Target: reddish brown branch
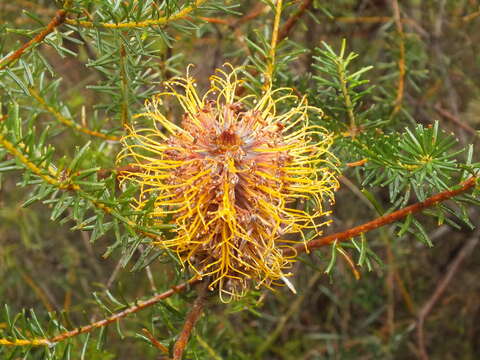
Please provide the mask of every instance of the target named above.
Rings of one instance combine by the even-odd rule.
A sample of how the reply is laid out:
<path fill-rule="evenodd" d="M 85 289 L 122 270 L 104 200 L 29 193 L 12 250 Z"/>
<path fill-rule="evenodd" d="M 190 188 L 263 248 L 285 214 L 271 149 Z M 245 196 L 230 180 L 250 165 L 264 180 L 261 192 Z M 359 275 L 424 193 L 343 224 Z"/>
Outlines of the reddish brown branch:
<path fill-rule="evenodd" d="M 62 9 L 63 10 L 58 10 L 53 18 L 49 23 L 46 28 L 37 35 L 32 39 L 23 45 L 17 50 L 13 53 L 0 61 L 0 71 L 6 67 L 11 63 L 20 58 L 26 50 L 35 44 L 43 41 L 47 35 L 54 31 L 55 28 L 64 23 L 66 15 L 66 11 Z"/>
<path fill-rule="evenodd" d="M 18 339 L 13 341 L 6 339 L 0 339 L 0 345 L 13 346 L 51 346 L 57 343 L 84 333 L 88 333 L 98 328 L 104 327 L 121 319 L 133 313 L 137 312 L 153 305 L 164 299 L 165 299 L 175 294 L 186 290 L 189 286 L 202 282 L 198 279 L 193 279 L 179 285 L 174 286 L 170 289 L 147 300 L 136 302 L 136 304 L 122 311 L 112 315 L 109 317 L 82 327 L 80 327 L 74 330 L 64 332 L 52 338 L 38 338 L 30 340 Z"/>
<path fill-rule="evenodd" d="M 173 360 L 181 360 L 184 351 L 188 342 L 191 333 L 196 323 L 200 317 L 203 311 L 204 306 L 207 295 L 207 287 L 208 283 L 204 283 L 199 285 L 198 290 L 198 295 L 194 302 L 190 311 L 187 316 L 182 330 L 174 346 L 173 353 Z"/>
<path fill-rule="evenodd" d="M 215 24 L 228 25 L 232 24 L 231 23 L 231 21 L 224 19 L 219 18 L 205 17 L 199 16 L 198 18 L 203 21 Z"/>
<path fill-rule="evenodd" d="M 346 166 L 351 167 L 355 167 L 365 165 L 363 164 L 367 163 L 368 159 L 365 158 L 365 159 L 360 160 L 355 162 L 347 163 Z"/>
<path fill-rule="evenodd" d="M 63 341 L 81 334 L 90 332 L 97 328 L 104 327 L 125 317 L 133 313 L 137 312 L 153 305 L 164 299 L 165 299 L 175 294 L 186 290 L 189 286 L 201 282 L 197 279 L 196 279 L 174 286 L 170 289 L 147 300 L 141 301 L 130 307 L 107 318 L 101 320 L 74 330 L 65 332 L 54 337 L 48 340 L 50 344 Z"/>
<path fill-rule="evenodd" d="M 448 120 L 449 120 L 453 122 L 457 125 L 465 130 L 472 135 L 476 136 L 477 134 L 476 130 L 466 123 L 461 121 L 461 120 L 450 112 L 444 109 L 438 104 L 437 103 L 434 107 L 434 108 L 438 113 Z"/>
<path fill-rule="evenodd" d="M 304 244 L 295 246 L 295 250 L 299 253 L 319 248 L 333 243 L 336 241 L 340 242 L 348 240 L 363 233 L 376 229 L 380 227 L 394 222 L 404 218 L 410 214 L 416 213 L 422 210 L 433 206 L 439 203 L 454 197 L 469 190 L 475 186 L 477 178 L 475 177 L 471 177 L 460 184 L 458 188 L 454 190 L 447 190 L 427 198 L 425 201 L 416 203 L 387 215 L 382 216 L 374 220 L 342 232 L 332 234 L 309 242 L 306 246 Z M 287 250 L 287 254 L 292 253 L 292 250 Z"/>
<path fill-rule="evenodd" d="M 421 360 L 428 360 L 429 358 L 426 348 L 424 332 L 424 322 L 439 299 L 445 291 L 461 265 L 465 259 L 479 243 L 479 233 L 477 230 L 474 235 L 468 240 L 465 243 L 449 266 L 445 275 L 439 282 L 433 294 L 422 307 L 418 314 L 417 323 L 417 339 L 419 350 L 419 356 Z"/>
<path fill-rule="evenodd" d="M 149 340 L 153 346 L 160 350 L 162 353 L 167 354 L 169 353 L 169 351 L 167 347 L 159 342 L 145 327 L 142 331 Z"/>
<path fill-rule="evenodd" d="M 240 18 L 236 21 L 235 20 L 234 25 L 241 24 L 248 22 L 252 20 L 261 15 L 267 11 L 269 7 L 266 5 L 259 2 L 249 13 Z"/>
<path fill-rule="evenodd" d="M 288 19 L 280 30 L 278 39 L 279 41 L 285 39 L 288 35 L 291 30 L 299 19 L 304 13 L 311 5 L 312 4 L 312 0 L 303 0 L 297 11 Z"/>

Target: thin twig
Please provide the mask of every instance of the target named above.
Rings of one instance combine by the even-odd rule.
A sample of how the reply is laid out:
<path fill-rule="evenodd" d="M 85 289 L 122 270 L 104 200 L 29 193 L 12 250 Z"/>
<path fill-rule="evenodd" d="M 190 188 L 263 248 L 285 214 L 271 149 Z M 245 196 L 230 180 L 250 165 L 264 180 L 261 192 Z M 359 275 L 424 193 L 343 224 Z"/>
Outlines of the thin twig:
<path fill-rule="evenodd" d="M 43 41 L 47 35 L 54 31 L 58 26 L 65 22 L 66 10 L 62 9 L 57 11 L 55 15 L 44 30 L 42 31 L 32 39 L 20 47 L 20 48 L 10 55 L 1 60 L 0 61 L 0 70 L 2 70 L 21 57 L 25 51 L 29 49 L 33 45 L 39 43 Z"/>
<path fill-rule="evenodd" d="M 453 190 L 446 190 L 428 198 L 425 201 L 419 202 L 396 211 L 390 214 L 379 217 L 374 220 L 342 232 L 336 233 L 313 240 L 306 244 L 301 244 L 294 247 L 294 249 L 289 249 L 285 251 L 285 254 L 290 254 L 295 251 L 299 253 L 319 248 L 333 243 L 336 241 L 347 241 L 352 238 L 366 232 L 376 229 L 380 227 L 394 222 L 404 218 L 410 214 L 416 213 L 424 209 L 434 206 L 439 203 L 452 198 L 465 192 L 471 189 L 476 185 L 477 177 L 473 176 L 468 179 L 459 185 L 459 187 Z"/>
<path fill-rule="evenodd" d="M 162 353 L 167 354 L 169 353 L 169 351 L 167 347 L 159 342 L 146 328 L 143 328 L 142 331 L 149 340 L 153 346 L 160 350 Z"/>
<path fill-rule="evenodd" d="M 105 140 L 116 141 L 120 141 L 121 138 L 116 136 L 103 133 L 84 127 L 70 119 L 69 119 L 64 116 L 56 109 L 48 104 L 46 100 L 42 97 L 38 91 L 32 87 L 28 89 L 32 96 L 39 104 L 42 108 L 50 113 L 61 123 L 75 130 L 91 136 L 101 138 Z"/>
<path fill-rule="evenodd" d="M 214 24 L 229 25 L 232 23 L 227 19 L 215 18 L 209 17 L 205 17 L 199 16 L 198 19 L 199 19 L 206 22 Z M 193 18 L 188 17 L 188 20 L 193 20 Z"/>
<path fill-rule="evenodd" d="M 411 297 L 400 275 L 395 266 L 393 270 L 393 275 L 406 306 L 411 315 L 416 315 L 415 306 Z M 372 204 L 365 196 L 349 179 L 344 176 L 340 176 L 339 181 L 349 189 L 360 201 L 364 202 L 366 206 L 370 208 L 371 210 L 375 210 L 375 208 Z M 387 233 L 384 231 L 382 231 L 381 236 L 385 238 L 390 244 Z M 389 284 L 393 289 L 393 284 Z M 364 158 L 364 162 L 368 161 Z M 392 317 L 389 318 L 392 319 Z"/>
<path fill-rule="evenodd" d="M 274 63 L 276 47 L 278 42 L 279 36 L 279 28 L 281 17 L 283 2 L 283 0 L 277 0 L 275 6 L 275 15 L 272 33 L 271 45 L 270 54 L 273 64 Z"/>
<path fill-rule="evenodd" d="M 355 137 L 359 129 L 357 127 L 356 120 L 354 112 L 354 103 L 350 95 L 349 86 L 348 82 L 347 77 L 346 63 L 344 59 L 344 55 L 346 47 L 346 41 L 344 40 L 342 44 L 340 59 L 335 61 L 341 89 L 345 105 L 345 109 L 347 113 L 349 119 L 350 125 L 349 134 L 353 137 Z"/>
<path fill-rule="evenodd" d="M 480 240 L 479 236 L 480 232 L 478 229 L 473 236 L 465 242 L 461 249 L 449 266 L 447 272 L 438 283 L 432 295 L 419 311 L 417 319 L 417 339 L 419 351 L 419 356 L 421 360 L 428 360 L 429 358 L 426 348 L 424 332 L 424 324 L 427 317 L 444 292 L 467 256 L 471 254 L 471 253 L 478 244 Z"/>
<path fill-rule="evenodd" d="M 9 153 L 15 157 L 28 169 L 33 173 L 41 178 L 44 182 L 57 187 L 62 190 L 69 188 L 69 185 L 65 184 L 57 179 L 58 174 L 50 172 L 50 168 L 47 170 L 41 168 L 36 164 L 28 159 L 17 147 L 23 147 L 18 144 L 15 144 L 7 140 L 4 135 L 0 131 L 0 143 Z"/>
<path fill-rule="evenodd" d="M 191 333 L 196 323 L 202 314 L 205 303 L 207 296 L 207 290 L 208 282 L 206 282 L 198 285 L 198 295 L 194 302 L 190 311 L 187 316 L 182 330 L 174 346 L 173 351 L 173 360 L 181 360 L 185 349 L 189 339 Z"/>
<path fill-rule="evenodd" d="M 64 21 L 68 24 L 75 25 L 88 28 L 99 28 L 118 29 L 141 28 L 164 25 L 170 22 L 186 18 L 188 14 L 195 10 L 207 0 L 196 0 L 195 5 L 190 5 L 185 7 L 177 13 L 169 16 L 161 17 L 157 19 L 152 19 L 136 22 L 137 21 L 122 23 L 113 23 L 95 22 L 72 19 L 67 19 Z"/>
<path fill-rule="evenodd" d="M 262 2 L 258 2 L 256 6 L 248 13 L 240 18 L 232 24 L 233 26 L 243 24 L 248 22 L 256 18 L 264 13 L 269 11 L 269 6 L 261 3 Z"/>
<path fill-rule="evenodd" d="M 439 104 L 435 104 L 434 108 L 438 113 L 448 120 L 452 121 L 453 122 L 460 127 L 465 130 L 469 133 L 475 136 L 477 135 L 477 131 L 469 125 L 466 123 L 461 121 L 458 117 L 454 115 L 450 112 L 445 109 L 443 109 Z"/>
<path fill-rule="evenodd" d="M 273 81 L 273 75 L 274 71 L 276 54 L 276 50 L 279 38 L 279 28 L 281 17 L 283 2 L 283 0 L 277 0 L 275 4 L 275 16 L 273 25 L 269 56 L 265 74 L 265 89 L 272 85 Z"/>
<path fill-rule="evenodd" d="M 105 286 L 106 286 L 106 289 L 110 289 L 117 277 L 122 267 L 122 259 L 120 259 L 117 263 L 114 269 L 110 275 Z"/>
<path fill-rule="evenodd" d="M 120 45 L 120 56 L 119 60 L 121 85 L 121 97 L 120 110 L 122 125 L 124 127 L 128 125 L 129 121 L 129 87 L 127 73 L 126 68 L 127 64 L 126 59 L 126 50 L 123 41 Z"/>
<path fill-rule="evenodd" d="M 106 318 L 78 328 L 74 330 L 64 332 L 52 338 L 44 338 L 27 340 L 21 339 L 12 340 L 4 339 L 0 339 L 0 345 L 13 346 L 50 346 L 54 344 L 79 335 L 84 333 L 88 333 L 98 328 L 104 327 L 121 319 L 126 317 L 131 314 L 135 313 L 151 306 L 175 294 L 186 290 L 190 286 L 200 282 L 200 280 L 197 278 L 172 287 L 170 289 L 147 300 L 138 302 L 134 305 L 124 310 L 114 314 Z"/>
<path fill-rule="evenodd" d="M 303 0 L 297 11 L 289 17 L 289 18 L 285 23 L 281 29 L 280 29 L 278 37 L 279 41 L 285 39 L 288 35 L 299 19 L 304 13 L 311 5 L 312 4 L 312 0 Z"/>
<path fill-rule="evenodd" d="M 361 160 L 355 162 L 347 163 L 346 166 L 351 167 L 353 167 L 362 166 L 368 162 L 368 159 L 365 158 Z"/>
<path fill-rule="evenodd" d="M 399 40 L 399 52 L 398 67 L 399 71 L 397 87 L 397 92 L 396 96 L 394 109 L 392 113 L 392 116 L 398 113 L 401 109 L 403 101 L 405 84 L 406 66 L 405 62 L 406 60 L 405 37 L 402 24 L 398 0 L 392 0 L 392 4 L 394 16 L 394 19 Z"/>
<path fill-rule="evenodd" d="M 363 203 L 371 210 L 375 210 L 375 208 L 373 205 L 357 186 L 349 179 L 346 176 L 342 175 L 338 177 L 338 179 L 342 185 L 343 187 L 343 185 L 347 188 Z"/>
<path fill-rule="evenodd" d="M 150 288 L 153 293 L 157 293 L 157 289 L 153 275 L 150 265 L 146 265 L 148 266 L 145 266 L 145 270 L 150 286 Z M 142 245 L 140 244 L 137 248 L 141 255 L 142 257 L 145 251 Z"/>

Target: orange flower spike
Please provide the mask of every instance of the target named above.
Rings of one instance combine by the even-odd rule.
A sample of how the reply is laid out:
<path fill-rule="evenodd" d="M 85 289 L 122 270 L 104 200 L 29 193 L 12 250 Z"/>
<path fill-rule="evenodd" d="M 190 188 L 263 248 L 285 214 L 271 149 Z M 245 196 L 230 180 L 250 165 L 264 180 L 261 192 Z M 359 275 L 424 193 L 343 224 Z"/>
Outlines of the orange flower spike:
<path fill-rule="evenodd" d="M 287 88 L 267 89 L 260 98 L 250 95 L 239 98 L 235 91 L 242 82 L 238 77 L 239 69 L 227 65 L 229 71 L 217 70 L 217 74 L 211 77 L 211 87 L 201 99 L 197 93 L 194 80 L 187 71 L 187 78 L 175 78 L 166 82 L 167 91 L 160 94 L 146 104 L 148 111 L 136 116 L 152 118 L 155 126 L 145 129 L 128 128 L 128 133 L 122 140 L 124 147 L 117 159 L 118 162 L 128 161 L 142 171 L 125 171 L 120 174 L 121 183 L 134 182 L 139 184 L 140 194 L 131 205 L 138 210 L 143 209 L 155 193 L 154 206 L 149 218 L 154 226 L 170 214 L 176 226 L 176 237 L 155 242 L 160 246 L 174 250 L 182 262 L 187 265 L 198 275 L 211 278 L 210 288 L 218 288 L 223 302 L 241 296 L 250 285 L 270 287 L 280 281 L 288 282 L 285 272 L 294 260 L 294 256 L 286 257 L 282 251 L 296 241 L 281 239 L 286 234 L 296 233 L 306 243 L 305 230 L 312 229 L 318 234 L 319 228 L 331 221 L 318 221 L 321 216 L 329 215 L 322 207 L 325 200 L 333 201 L 333 193 L 339 187 L 329 151 L 333 139 L 323 128 L 309 124 L 309 113 L 315 112 L 321 114 L 321 110 L 308 105 L 305 98 L 299 99 Z M 163 96 L 173 96 L 178 100 L 184 112 L 181 127 L 171 123 L 160 111 Z M 295 101 L 295 106 L 282 113 L 278 113 L 277 104 Z M 314 208 L 310 213 L 302 209 L 309 198 L 313 200 Z"/>

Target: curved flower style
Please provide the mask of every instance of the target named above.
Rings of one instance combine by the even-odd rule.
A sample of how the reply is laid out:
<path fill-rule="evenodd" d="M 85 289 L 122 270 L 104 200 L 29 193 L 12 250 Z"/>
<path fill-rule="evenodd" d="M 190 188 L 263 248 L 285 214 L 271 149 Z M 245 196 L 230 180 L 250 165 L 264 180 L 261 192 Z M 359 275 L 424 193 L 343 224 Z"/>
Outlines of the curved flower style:
<path fill-rule="evenodd" d="M 319 228 L 331 221 L 318 222 L 321 216 L 328 215 L 321 204 L 326 200 L 333 201 L 333 193 L 338 186 L 329 158 L 328 149 L 332 141 L 324 129 L 309 124 L 308 112 L 322 110 L 308 106 L 305 98 L 299 99 L 288 89 L 267 89 L 260 99 L 251 94 L 240 98 L 235 94 L 242 80 L 238 79 L 238 67 L 227 72 L 220 70 L 210 78 L 211 86 L 202 98 L 197 94 L 195 80 L 187 73 L 187 78 L 175 78 L 165 83 L 169 91 L 158 95 L 146 104 L 148 112 L 139 115 L 153 119 L 154 127 L 146 129 L 128 128 L 128 134 L 123 139 L 124 148 L 117 161 L 129 159 L 135 171 L 123 171 L 120 175 L 120 182 L 134 181 L 140 185 L 140 195 L 132 204 L 138 211 L 154 200 L 150 218 L 154 224 L 170 216 L 176 225 L 176 236 L 171 239 L 163 239 L 156 243 L 176 251 L 181 261 L 202 277 L 211 277 L 210 289 L 217 286 L 224 301 L 243 294 L 251 282 L 269 287 L 282 279 L 288 283 L 285 271 L 295 258 L 285 256 L 281 251 L 295 241 L 295 237 L 284 238 L 286 234 L 297 233 L 306 243 L 306 230 L 311 229 L 318 235 Z M 170 121 L 160 111 L 161 97 L 171 94 L 178 100 L 184 111 L 180 127 Z M 296 105 L 282 114 L 277 113 L 277 104 L 296 101 Z"/>

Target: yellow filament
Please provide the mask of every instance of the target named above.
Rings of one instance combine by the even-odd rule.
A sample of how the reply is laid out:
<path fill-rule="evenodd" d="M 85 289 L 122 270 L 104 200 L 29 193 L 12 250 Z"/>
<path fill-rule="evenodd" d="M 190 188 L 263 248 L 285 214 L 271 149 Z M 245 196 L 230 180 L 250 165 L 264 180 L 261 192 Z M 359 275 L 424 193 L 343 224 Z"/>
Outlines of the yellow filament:
<path fill-rule="evenodd" d="M 160 246 L 172 249 L 184 265 L 189 267 L 197 276 L 211 276 L 210 287 L 219 289 L 221 297 L 235 297 L 243 294 L 250 281 L 259 286 L 270 287 L 289 275 L 285 272 L 296 257 L 283 255 L 282 248 L 291 248 L 289 244 L 308 241 L 304 231 L 312 229 L 316 232 L 329 221 L 319 221 L 320 217 L 328 214 L 321 205 L 327 199 L 331 200 L 338 184 L 333 170 L 335 160 L 328 152 L 332 139 L 321 127 L 309 123 L 309 114 L 322 115 L 322 111 L 307 104 L 306 98 L 298 99 L 290 89 L 267 87 L 261 97 L 257 99 L 252 95 L 239 97 L 235 94 L 242 81 L 238 76 L 239 69 L 226 64 L 227 70 L 220 70 L 210 78 L 211 87 L 201 98 L 197 93 L 194 80 L 187 70 L 187 78 L 176 77 L 166 83 L 167 90 L 147 103 L 148 111 L 137 116 L 153 119 L 154 126 L 146 129 L 127 128 L 128 134 L 121 140 L 125 147 L 118 155 L 117 162 L 129 161 L 137 170 L 122 172 L 120 176 L 121 183 L 132 182 L 139 184 L 139 196 L 132 201 L 132 208 L 142 211 L 155 193 L 154 208 L 150 215 L 152 225 L 159 224 L 169 215 L 177 228 L 175 238 L 154 242 Z M 161 112 L 162 96 L 174 96 L 185 112 L 184 128 L 170 122 Z M 220 152 L 214 143 L 221 138 L 222 131 L 227 131 L 225 136 L 233 136 L 235 145 Z M 316 208 L 310 212 L 296 206 L 310 199 Z M 282 235 L 297 232 L 299 240 L 283 240 Z M 297 104 L 283 113 L 279 111 L 287 102 Z M 243 114 L 234 112 L 234 104 L 246 110 Z M 255 145 L 250 147 L 242 146 L 247 137 Z M 216 134 L 210 145 L 207 134 Z"/>

